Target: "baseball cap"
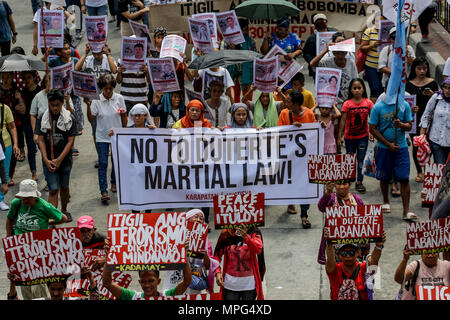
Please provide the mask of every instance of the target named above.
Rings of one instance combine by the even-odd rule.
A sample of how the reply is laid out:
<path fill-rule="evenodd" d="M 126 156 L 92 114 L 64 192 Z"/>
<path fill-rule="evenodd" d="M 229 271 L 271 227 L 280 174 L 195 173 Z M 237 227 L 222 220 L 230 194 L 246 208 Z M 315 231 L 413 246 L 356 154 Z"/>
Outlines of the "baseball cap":
<path fill-rule="evenodd" d="M 316 14 L 313 18 L 313 23 L 315 23 L 318 19 L 322 19 L 327 20 L 327 18 L 325 14 L 319 13 L 320 14 Z"/>
<path fill-rule="evenodd" d="M 346 243 L 342 244 L 338 244 L 336 248 L 337 252 L 339 252 L 345 247 L 352 247 L 357 250 L 360 250 L 360 248 L 358 244 L 356 243 Z"/>
<path fill-rule="evenodd" d="M 95 227 L 95 223 L 93 218 L 90 216 L 82 216 L 78 219 L 77 223 L 77 227 L 81 229 L 81 228 L 85 228 L 92 229 Z"/>
<path fill-rule="evenodd" d="M 41 193 L 37 190 L 38 188 L 36 181 L 35 181 L 31 179 L 26 179 L 22 181 L 21 182 L 19 186 L 19 191 L 16 195 L 16 197 L 37 197 L 37 198 L 41 197 Z"/>

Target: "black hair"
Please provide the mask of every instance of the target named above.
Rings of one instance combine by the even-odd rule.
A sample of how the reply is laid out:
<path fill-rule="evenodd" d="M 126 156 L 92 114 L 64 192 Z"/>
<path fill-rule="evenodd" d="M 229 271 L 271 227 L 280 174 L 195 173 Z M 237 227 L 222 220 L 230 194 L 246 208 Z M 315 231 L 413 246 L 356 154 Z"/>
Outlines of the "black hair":
<path fill-rule="evenodd" d="M 140 278 L 142 272 L 153 272 L 159 280 L 160 274 L 161 273 L 157 270 L 140 270 L 139 269 L 138 274 Z"/>
<path fill-rule="evenodd" d="M 415 70 L 416 67 L 425 64 L 427 68 L 427 70 L 426 77 L 430 77 L 430 68 L 429 63 L 425 57 L 423 56 L 415 59 L 412 64 L 410 70 L 410 74 L 408 78 L 408 80 L 412 80 L 417 77 Z"/>
<path fill-rule="evenodd" d="M 362 97 L 367 98 L 368 98 L 366 87 L 363 79 L 359 78 L 355 78 L 353 79 L 352 79 L 349 85 L 348 99 L 352 99 L 353 98 L 353 94 L 351 90 L 352 87 L 354 82 L 360 82 L 361 85 L 363 89 Z"/>
<path fill-rule="evenodd" d="M 143 48 L 144 47 L 142 43 L 138 43 L 133 47 L 142 47 Z"/>
<path fill-rule="evenodd" d="M 63 278 L 63 279 L 58 280 L 60 281 L 48 282 L 46 283 L 48 288 L 49 288 L 51 284 L 56 283 L 62 283 L 65 290 L 67 287 L 67 279 Z"/>
<path fill-rule="evenodd" d="M 334 76 L 331 76 L 328 80 L 328 82 L 332 81 L 330 80 L 334 78 L 336 81 L 337 82 L 338 81 L 337 77 L 333 75 Z"/>
<path fill-rule="evenodd" d="M 297 81 L 303 84 L 304 84 L 305 80 L 305 78 L 303 74 L 304 73 L 299 72 L 292 78 L 291 82 Z"/>
<path fill-rule="evenodd" d="M 11 54 L 15 54 L 14 53 L 18 54 L 25 55 L 25 52 L 23 48 L 19 46 L 17 46 L 11 49 Z"/>
<path fill-rule="evenodd" d="M 332 37 L 332 42 L 335 42 L 338 37 L 344 37 L 344 34 L 343 33 L 338 31 L 339 32 L 334 33 Z"/>
<path fill-rule="evenodd" d="M 242 29 L 247 28 L 249 25 L 249 20 L 247 19 L 239 18 L 238 21 L 241 28 Z"/>
<path fill-rule="evenodd" d="M 99 88 L 99 89 L 103 89 L 107 84 L 109 84 L 114 88 L 115 88 L 117 83 L 115 77 L 111 74 L 104 74 L 99 77 L 97 84 Z"/>
<path fill-rule="evenodd" d="M 222 81 L 214 80 L 210 82 L 208 87 L 210 88 L 215 87 L 221 87 L 223 89 L 225 88 L 224 83 Z"/>
<path fill-rule="evenodd" d="M 289 94 L 291 98 L 292 103 L 295 105 L 299 105 L 301 106 L 303 104 L 304 100 L 303 94 L 299 91 L 297 90 L 293 90 L 289 92 Z"/>
<path fill-rule="evenodd" d="M 49 102 L 56 101 L 64 102 L 65 101 L 64 92 L 62 89 L 52 89 L 48 92 L 47 97 L 47 98 Z"/>

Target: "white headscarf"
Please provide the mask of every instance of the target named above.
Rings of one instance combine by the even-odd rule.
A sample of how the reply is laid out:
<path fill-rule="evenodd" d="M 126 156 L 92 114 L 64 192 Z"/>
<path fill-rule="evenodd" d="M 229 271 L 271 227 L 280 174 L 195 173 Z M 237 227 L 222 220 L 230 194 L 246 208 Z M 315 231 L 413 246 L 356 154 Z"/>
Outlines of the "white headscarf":
<path fill-rule="evenodd" d="M 193 209 L 187 212 L 186 213 L 186 220 L 187 220 L 192 217 L 199 213 L 203 215 L 204 217 L 204 213 L 199 209 Z"/>
<path fill-rule="evenodd" d="M 155 125 L 153 120 L 151 117 L 147 107 L 143 104 L 139 103 L 134 106 L 133 107 L 130 111 L 128 117 L 127 127 L 131 127 L 135 125 L 135 123 L 133 119 L 133 115 L 142 114 L 147 115 L 146 120 L 146 124 Z"/>

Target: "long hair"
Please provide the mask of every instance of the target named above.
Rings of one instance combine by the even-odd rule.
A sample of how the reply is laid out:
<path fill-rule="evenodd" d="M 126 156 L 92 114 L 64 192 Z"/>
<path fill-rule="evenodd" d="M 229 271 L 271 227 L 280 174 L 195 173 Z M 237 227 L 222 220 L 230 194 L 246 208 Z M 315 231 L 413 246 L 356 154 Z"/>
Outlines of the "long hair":
<path fill-rule="evenodd" d="M 408 80 L 412 80 L 416 78 L 417 75 L 415 69 L 418 66 L 422 65 L 426 65 L 427 69 L 426 77 L 431 77 L 430 74 L 430 68 L 429 63 L 425 57 L 417 57 L 413 62 L 411 66 L 410 73 Z"/>
<path fill-rule="evenodd" d="M 348 100 L 352 99 L 353 98 L 353 94 L 351 89 L 354 82 L 359 81 L 363 89 L 362 97 L 364 98 L 368 98 L 366 87 L 364 82 L 363 79 L 359 78 L 355 78 L 353 79 L 352 79 L 349 85 L 348 94 Z"/>

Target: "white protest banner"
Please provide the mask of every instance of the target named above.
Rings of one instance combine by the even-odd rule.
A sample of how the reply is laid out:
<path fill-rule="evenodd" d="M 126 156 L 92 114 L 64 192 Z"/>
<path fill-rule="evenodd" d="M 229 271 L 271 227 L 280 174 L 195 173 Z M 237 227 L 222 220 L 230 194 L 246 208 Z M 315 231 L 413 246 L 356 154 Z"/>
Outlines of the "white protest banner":
<path fill-rule="evenodd" d="M 340 86 L 341 76 L 342 71 L 339 69 L 318 67 L 316 70 L 316 77 L 315 84 L 316 100 L 319 107 L 327 107 L 331 108 L 335 102 L 338 96 Z"/>
<path fill-rule="evenodd" d="M 229 11 L 220 13 L 216 13 L 217 22 L 222 35 L 227 43 L 237 45 L 246 41 L 244 37 L 235 12 L 233 9 Z"/>
<path fill-rule="evenodd" d="M 121 65 L 125 68 L 127 72 L 138 72 L 144 66 L 146 62 L 147 52 L 147 38 L 122 37 L 121 56 Z"/>
<path fill-rule="evenodd" d="M 138 38 L 147 38 L 147 43 L 148 47 L 152 50 L 155 50 L 155 45 L 154 47 L 153 39 L 150 35 L 150 33 L 147 25 L 146 24 L 142 24 L 131 20 L 129 20 L 129 24 L 131 29 L 132 29 L 134 35 Z"/>
<path fill-rule="evenodd" d="M 68 63 L 61 66 L 50 69 L 50 73 L 51 89 L 62 89 L 65 94 L 70 94 L 72 90 L 73 85 L 72 83 L 73 61 Z"/>
<path fill-rule="evenodd" d="M 316 37 L 316 55 L 319 55 L 327 46 L 327 44 L 331 42 L 333 35 L 337 32 L 317 32 Z"/>
<path fill-rule="evenodd" d="M 355 243 L 364 244 L 381 241 L 383 234 L 383 224 L 382 205 L 368 205 L 346 206 L 334 206 L 326 207 L 325 224 L 329 229 L 329 242 L 340 244 L 347 243 Z"/>
<path fill-rule="evenodd" d="M 202 51 L 203 53 L 207 53 L 214 52 L 214 45 L 211 37 L 209 31 L 208 20 L 197 20 L 190 18 L 188 20 L 192 40 L 196 49 Z"/>
<path fill-rule="evenodd" d="M 106 43 L 107 38 L 108 28 L 107 16 L 88 16 L 84 15 L 84 21 L 86 33 L 86 37 L 94 53 L 102 52 L 103 48 Z"/>
<path fill-rule="evenodd" d="M 410 134 L 416 134 L 417 132 L 417 127 L 416 123 L 417 119 L 416 120 L 417 114 L 418 113 L 415 113 L 411 112 L 412 116 L 412 123 L 411 130 L 406 132 Z M 405 101 L 410 105 L 411 109 L 415 107 L 417 105 L 416 102 L 416 95 L 406 95 L 405 93 Z"/>
<path fill-rule="evenodd" d="M 73 90 L 75 95 L 81 97 L 87 98 L 91 100 L 98 100 L 99 98 L 98 90 L 96 80 L 95 74 L 91 74 L 80 72 L 72 71 L 71 75 L 72 75 Z"/>
<path fill-rule="evenodd" d="M 183 38 L 179 36 L 175 35 L 167 35 L 169 36 L 165 36 L 163 40 L 161 45 L 160 58 L 164 58 L 169 57 L 174 58 L 181 62 L 185 60 L 181 57 L 180 53 L 184 53 L 186 48 L 187 41 Z"/>
<path fill-rule="evenodd" d="M 406 0 L 402 12 L 402 21 L 406 23 L 406 26 L 408 26 L 412 11 L 412 16 L 411 21 L 414 22 L 418 19 L 419 15 L 435 0 Z M 383 7 L 382 5 L 383 16 L 395 23 L 397 19 L 398 6 L 399 0 L 383 0 Z"/>
<path fill-rule="evenodd" d="M 208 26 L 209 32 L 213 42 L 215 48 L 218 48 L 218 39 L 217 24 L 217 20 L 215 14 L 215 13 L 208 12 L 210 13 L 204 13 L 194 14 L 192 15 L 192 19 L 199 20 L 205 20 L 208 22 Z"/>
<path fill-rule="evenodd" d="M 433 207 L 434 202 L 438 193 L 440 184 L 445 166 L 445 164 L 430 163 L 426 163 L 424 168 L 424 172 L 423 191 L 421 192 L 425 192 L 425 198 L 422 199 L 422 207 Z"/>
<path fill-rule="evenodd" d="M 268 53 L 264 57 L 264 59 L 268 59 L 274 57 L 278 57 L 278 77 L 282 80 L 282 84 L 278 85 L 283 88 L 285 84 L 289 83 L 292 78 L 299 72 L 304 68 L 294 59 L 289 58 L 286 52 L 277 45 L 274 45 Z"/>
<path fill-rule="evenodd" d="M 334 51 L 340 51 L 351 52 L 355 52 L 355 38 L 351 38 L 351 39 L 344 40 L 335 44 L 331 46 L 329 46 L 329 51 L 333 52 Z"/>
<path fill-rule="evenodd" d="M 379 37 L 378 39 L 382 42 L 381 43 L 377 48 L 378 52 L 382 52 L 380 51 L 386 46 L 390 45 L 391 41 L 390 40 L 390 36 L 389 32 L 395 25 L 392 21 L 388 20 L 380 20 L 379 23 L 378 29 L 379 29 L 378 33 Z"/>
<path fill-rule="evenodd" d="M 254 58 L 253 67 L 253 83 L 255 87 L 259 90 L 266 93 L 271 93 L 275 91 L 278 85 L 278 57 L 274 57 L 265 59 Z"/>
<path fill-rule="evenodd" d="M 62 10 L 44 10 L 43 12 L 39 10 L 38 33 L 39 34 L 38 41 L 38 47 L 45 48 L 45 43 L 47 47 L 59 48 L 63 48 L 64 38 L 64 14 Z M 41 14 L 43 13 L 43 23 L 45 24 L 45 28 L 42 27 L 42 23 Z M 44 28 L 45 30 L 45 36 L 46 40 L 44 44 Z"/>
<path fill-rule="evenodd" d="M 75 227 L 70 228 L 59 228 L 34 231 L 8 237 L 2 239 L 4 251 L 9 272 L 13 273 L 16 277 L 15 285 L 28 286 L 50 282 L 57 282 L 67 278 L 75 274 L 79 274 L 84 262 L 83 247 L 79 229 Z"/>
<path fill-rule="evenodd" d="M 412 254 L 417 255 L 442 252 L 448 252 L 450 249 L 450 217 L 439 219 L 408 223 L 406 227 L 407 245 L 408 249 L 412 251 Z"/>
<path fill-rule="evenodd" d="M 450 287 L 448 286 L 438 286 L 422 285 L 420 286 L 416 285 L 417 300 L 421 301 L 428 300 L 450 300 Z"/>
<path fill-rule="evenodd" d="M 224 131 L 209 128 L 169 129 L 156 129 L 152 130 L 116 128 L 111 142 L 118 190 L 118 202 L 120 210 L 143 210 L 159 208 L 180 208 L 213 206 L 213 195 L 240 192 L 265 193 L 265 201 L 267 205 L 301 204 L 317 203 L 323 191 L 323 186 L 309 183 L 307 170 L 308 154 L 323 154 L 323 130 L 318 123 L 304 123 L 300 129 L 294 126 L 275 127 L 262 130 L 250 129 L 228 129 Z"/>
<path fill-rule="evenodd" d="M 186 251 L 184 239 L 186 224 L 186 216 L 184 212 L 171 212 L 155 213 L 129 213 L 121 214 L 117 213 L 108 215 L 108 236 L 110 239 L 110 248 L 107 258 L 107 265 L 111 267 L 115 270 L 124 271 L 157 270 L 171 270 L 184 269 L 186 262 Z"/>
<path fill-rule="evenodd" d="M 152 85 L 154 91 L 169 92 L 179 91 L 180 89 L 174 65 L 172 58 L 148 58 L 147 63 Z"/>

